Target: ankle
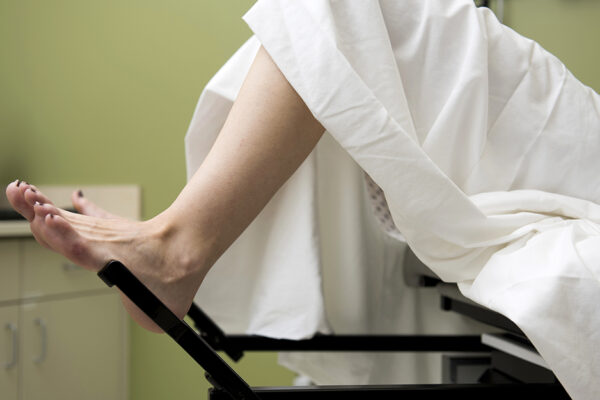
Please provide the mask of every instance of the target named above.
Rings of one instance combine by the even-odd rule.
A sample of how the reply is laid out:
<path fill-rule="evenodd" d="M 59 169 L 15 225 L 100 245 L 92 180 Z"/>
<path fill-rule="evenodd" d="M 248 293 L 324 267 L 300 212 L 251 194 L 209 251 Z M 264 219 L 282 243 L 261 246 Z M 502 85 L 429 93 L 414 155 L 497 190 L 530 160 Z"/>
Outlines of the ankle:
<path fill-rule="evenodd" d="M 167 210 L 146 222 L 150 228 L 151 236 L 162 246 L 164 262 L 171 264 L 165 266 L 169 272 L 167 279 L 174 282 L 191 278 L 202 280 L 214 262 L 212 247 L 209 240 L 197 230 L 190 229 L 190 223 L 172 215 L 167 208 Z"/>

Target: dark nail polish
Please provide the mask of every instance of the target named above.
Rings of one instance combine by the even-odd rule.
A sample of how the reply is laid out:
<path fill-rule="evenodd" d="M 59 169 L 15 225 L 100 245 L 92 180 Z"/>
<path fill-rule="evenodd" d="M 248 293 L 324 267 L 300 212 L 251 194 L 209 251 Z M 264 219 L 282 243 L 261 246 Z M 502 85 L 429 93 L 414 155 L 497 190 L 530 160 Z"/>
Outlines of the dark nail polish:
<path fill-rule="evenodd" d="M 82 190 L 79 190 L 78 193 L 78 197 L 83 197 L 84 196 Z"/>
<path fill-rule="evenodd" d="M 50 218 L 53 219 L 54 217 L 54 215 L 52 214 L 50 214 Z"/>
<path fill-rule="evenodd" d="M 31 187 L 29 188 L 32 192 L 37 193 L 37 191 L 33 188 Z"/>
<path fill-rule="evenodd" d="M 19 179 L 18 178 L 16 186 L 19 187 L 22 181 Z"/>

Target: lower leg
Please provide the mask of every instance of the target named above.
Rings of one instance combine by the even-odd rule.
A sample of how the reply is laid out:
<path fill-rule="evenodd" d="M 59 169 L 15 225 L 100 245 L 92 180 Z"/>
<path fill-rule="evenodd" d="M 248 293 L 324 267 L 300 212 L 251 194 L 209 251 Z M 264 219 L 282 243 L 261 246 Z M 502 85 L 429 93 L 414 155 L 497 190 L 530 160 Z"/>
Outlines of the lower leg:
<path fill-rule="evenodd" d="M 207 158 L 171 206 L 153 219 L 143 222 L 128 221 L 108 215 L 79 199 L 73 199 L 80 209 L 88 210 L 98 216 L 77 215 L 55 208 L 44 195 L 28 184 L 14 182 L 7 187 L 7 196 L 14 207 L 30 221 L 32 231 L 39 242 L 86 268 L 97 271 L 110 259 L 118 259 L 126 265 L 147 285 L 181 318 L 185 315 L 200 284 L 211 266 L 249 224 L 316 145 L 324 130 L 316 120 L 264 50 L 260 49 L 224 126 Z M 139 311 L 125 300 L 125 304 L 134 319 L 147 328 L 153 330 L 159 329 Z"/>
<path fill-rule="evenodd" d="M 218 257 L 241 233 L 314 148 L 324 130 L 270 58 L 261 47 L 226 121 L 211 151 L 173 204 L 159 218 L 188 231 L 190 236 L 201 237 L 208 241 L 213 257 Z M 211 266 L 216 259 L 207 260 Z"/>

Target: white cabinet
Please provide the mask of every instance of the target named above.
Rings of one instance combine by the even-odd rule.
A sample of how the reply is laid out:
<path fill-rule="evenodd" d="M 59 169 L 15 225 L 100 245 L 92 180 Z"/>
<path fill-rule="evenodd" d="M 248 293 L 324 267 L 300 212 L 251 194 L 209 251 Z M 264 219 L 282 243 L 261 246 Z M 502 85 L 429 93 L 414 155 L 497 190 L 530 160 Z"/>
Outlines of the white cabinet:
<path fill-rule="evenodd" d="M 27 304 L 22 307 L 21 324 L 22 351 L 21 358 L 22 370 L 21 400 L 49 399 L 88 399 L 92 400 L 123 399 L 123 392 L 125 383 L 123 329 L 123 319 L 119 312 L 114 312 L 121 308 L 119 297 L 113 293 Z"/>
<path fill-rule="evenodd" d="M 19 285 L 19 252 L 16 250 L 19 244 L 17 239 L 13 239 L 9 240 L 0 240 L 0 302 L 18 298 L 20 290 Z"/>
<path fill-rule="evenodd" d="M 6 271 L 12 271 L 16 265 L 18 279 L 12 283 L 18 289 L 16 297 L 5 296 L 0 305 L 0 325 L 2 332 L 0 355 L 2 370 L 0 377 L 0 399 L 36 400 L 125 399 L 127 391 L 127 320 L 121 305 L 119 296 L 114 290 L 107 288 L 96 275 L 85 270 L 75 269 L 61 257 L 41 247 L 31 239 L 2 241 L 2 258 L 16 260 L 18 264 L 9 265 L 3 261 L 0 268 L 0 276 L 4 278 Z"/>
<path fill-rule="evenodd" d="M 49 251 L 33 240 L 21 240 L 21 252 L 22 256 L 21 267 L 22 281 L 21 298 L 36 298 L 60 295 L 71 295 L 83 292 L 92 292 L 100 290 L 106 290 L 107 286 L 93 273 L 77 266 L 57 253 Z"/>
<path fill-rule="evenodd" d="M 0 336 L 0 397 L 4 400 L 17 400 L 18 388 L 18 352 L 19 348 L 18 337 L 18 317 L 19 315 L 17 306 L 8 306 L 6 307 L 0 307 L 0 327 L 1 329 Z"/>
<path fill-rule="evenodd" d="M 126 400 L 128 393 L 128 319 L 121 305 L 118 293 L 114 288 L 109 288 L 93 273 L 75 266 L 63 257 L 44 248 L 35 242 L 27 228 L 18 226 L 14 222 L 0 227 L 0 400 L 7 400 L 108 400 Z M 127 187 L 125 196 L 121 196 L 121 187 L 108 189 L 108 199 L 126 208 L 126 213 L 116 207 L 108 210 L 137 219 L 139 212 L 139 189 Z M 99 188 L 86 188 L 96 199 L 106 192 Z M 67 198 L 73 188 L 62 188 L 58 192 Z"/>
<path fill-rule="evenodd" d="M 19 254 L 18 252 L 19 240 L 2 240 L 0 243 L 0 274 L 0 398 L 8 400 L 17 400 L 18 391 L 19 363 L 19 308 L 15 301 L 18 297 L 20 288 L 19 285 Z"/>

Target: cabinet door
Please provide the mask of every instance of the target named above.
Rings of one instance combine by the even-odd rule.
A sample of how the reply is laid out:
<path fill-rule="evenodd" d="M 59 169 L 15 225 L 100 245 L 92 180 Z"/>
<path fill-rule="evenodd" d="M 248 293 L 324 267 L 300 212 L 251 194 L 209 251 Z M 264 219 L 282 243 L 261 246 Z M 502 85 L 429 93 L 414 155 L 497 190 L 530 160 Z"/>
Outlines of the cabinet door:
<path fill-rule="evenodd" d="M 19 362 L 18 351 L 19 347 L 18 338 L 18 306 L 10 306 L 8 307 L 0 307 L 0 398 L 7 400 L 17 400 L 17 389 Z"/>
<path fill-rule="evenodd" d="M 55 300 L 23 305 L 21 318 L 23 330 L 22 351 L 22 400 L 73 400 L 88 399 L 92 400 L 125 399 L 126 376 L 125 365 L 125 333 L 123 311 L 117 294 L 111 294 L 89 296 L 63 300 Z"/>
<path fill-rule="evenodd" d="M 22 240 L 23 258 L 23 287 L 22 298 L 30 298 L 58 294 L 73 293 L 98 289 L 107 289 L 106 285 L 97 277 L 95 273 L 85 270 L 75 265 L 60 255 L 44 248 L 32 239 Z"/>
<path fill-rule="evenodd" d="M 16 240 L 1 240 L 0 245 L 0 301 L 11 300 L 17 299 L 19 296 L 19 242 Z"/>

